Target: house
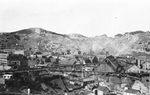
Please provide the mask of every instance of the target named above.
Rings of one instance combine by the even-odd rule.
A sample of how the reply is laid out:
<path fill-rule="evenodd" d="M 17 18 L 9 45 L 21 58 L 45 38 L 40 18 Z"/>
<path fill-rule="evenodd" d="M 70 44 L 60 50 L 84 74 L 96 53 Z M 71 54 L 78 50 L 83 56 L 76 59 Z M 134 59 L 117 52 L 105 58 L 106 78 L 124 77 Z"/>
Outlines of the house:
<path fill-rule="evenodd" d="M 7 70 L 11 68 L 10 66 L 6 66 L 8 65 L 8 61 L 7 58 L 9 54 L 7 53 L 9 52 L 1 52 L 0 55 L 0 70 Z"/>
<path fill-rule="evenodd" d="M 119 72 L 123 71 L 123 68 L 116 59 L 112 56 L 110 56 L 106 57 L 102 62 L 99 62 L 99 64 L 96 68 L 97 72 Z"/>
<path fill-rule="evenodd" d="M 120 61 L 132 64 L 136 63 L 136 59 L 133 57 L 129 58 L 131 57 L 127 58 L 129 57 L 122 57 L 118 56 L 120 57 L 116 57 L 118 61 Z"/>
<path fill-rule="evenodd" d="M 104 75 L 100 75 L 99 77 L 98 75 L 98 81 L 101 82 L 108 82 L 109 79 L 110 78 Z"/>
<path fill-rule="evenodd" d="M 150 89 L 150 76 L 146 76 L 142 77 L 142 78 L 141 82 L 148 88 Z M 150 91 L 150 90 L 149 89 L 149 91 Z"/>
<path fill-rule="evenodd" d="M 75 55 L 75 58 L 78 58 L 78 62 L 79 61 L 84 64 L 91 64 L 92 62 L 89 56 L 85 55 Z"/>
<path fill-rule="evenodd" d="M 70 59 L 60 60 L 59 66 L 60 65 L 73 65 L 77 63 L 77 60 L 74 58 L 68 58 Z"/>
<path fill-rule="evenodd" d="M 70 71 L 70 70 L 74 69 L 72 67 L 74 67 L 75 65 L 79 65 L 83 63 L 83 61 L 81 62 L 81 59 L 78 59 L 79 58 L 73 57 L 73 58 L 66 58 L 66 59 L 61 59 L 61 60 L 59 60 L 59 66 L 64 66 L 66 70 Z M 80 67 L 82 67 L 80 66 Z M 79 68 L 78 68 L 79 69 Z M 80 69 L 81 69 L 81 68 Z"/>
<path fill-rule="evenodd" d="M 141 91 L 140 92 L 145 94 L 149 92 L 148 88 L 140 81 L 138 80 L 136 80 L 132 86 L 132 89 L 137 90 Z"/>
<path fill-rule="evenodd" d="M 73 64 L 83 64 L 83 61 L 80 57 L 76 56 L 75 57 L 76 62 Z M 73 59 L 74 59 L 74 58 L 73 57 Z"/>
<path fill-rule="evenodd" d="M 89 93 L 86 95 L 97 95 L 94 93 Z M 103 95 L 102 93 L 101 95 Z"/>
<path fill-rule="evenodd" d="M 7 70 L 12 69 L 10 68 L 12 67 L 8 66 L 4 65 L 6 66 L 0 66 L 0 71 Z"/>
<path fill-rule="evenodd" d="M 141 71 L 138 66 L 134 65 L 129 65 L 131 66 L 127 67 L 125 72 L 128 73 L 140 73 Z"/>
<path fill-rule="evenodd" d="M 93 56 L 88 58 L 90 59 L 92 63 L 98 63 L 99 60 L 98 60 L 97 56 Z"/>
<path fill-rule="evenodd" d="M 11 74 L 5 74 L 4 73 L 3 78 L 7 80 L 11 78 L 13 75 Z"/>
<path fill-rule="evenodd" d="M 121 65 L 120 65 L 118 61 L 114 56 L 111 55 L 107 57 L 103 60 L 114 70 L 112 71 L 119 72 L 125 72 L 125 71 Z"/>
<path fill-rule="evenodd" d="M 18 54 L 20 55 L 13 54 L 9 54 L 9 56 L 7 58 L 8 62 L 8 66 L 11 66 L 16 69 L 17 68 L 21 68 L 19 69 L 24 68 L 28 68 L 28 60 L 26 56 L 22 55 Z"/>
<path fill-rule="evenodd" d="M 9 54 L 6 52 L 1 52 L 0 55 L 0 65 L 7 65 L 7 58 Z"/>
<path fill-rule="evenodd" d="M 124 91 L 123 94 L 124 95 L 140 95 L 140 91 L 138 90 L 132 89 L 128 89 Z"/>
<path fill-rule="evenodd" d="M 108 81 L 109 85 L 109 88 L 114 91 L 122 91 L 124 87 L 128 86 L 128 84 L 126 83 L 122 83 L 122 79 L 120 77 L 116 76 L 110 76 L 109 79 L 109 83 Z"/>
<path fill-rule="evenodd" d="M 142 64 L 146 62 L 150 62 L 150 56 L 148 55 L 142 55 L 141 53 L 141 56 L 136 56 L 137 62 L 136 63 L 138 64 L 136 64 L 141 70 L 142 68 Z"/>
<path fill-rule="evenodd" d="M 93 82 L 97 79 L 96 78 L 94 75 L 83 79 L 84 84 L 85 83 L 89 82 Z"/>
<path fill-rule="evenodd" d="M 92 71 L 93 69 L 94 68 L 90 66 L 90 67 L 87 66 L 82 69 L 85 71 Z"/>
<path fill-rule="evenodd" d="M 150 62 L 146 62 L 148 61 L 142 63 L 142 69 L 145 70 L 150 70 Z"/>
<path fill-rule="evenodd" d="M 122 82 L 121 83 L 121 78 L 120 78 L 116 76 L 110 76 L 109 78 L 109 82 L 113 84 L 121 84 Z"/>
<path fill-rule="evenodd" d="M 88 58 L 84 58 L 83 61 L 86 63 L 84 64 L 88 64 L 92 63 L 90 59 L 87 57 Z"/>
<path fill-rule="evenodd" d="M 96 72 L 115 72 L 115 71 L 111 66 L 106 63 L 100 63 L 100 65 L 94 69 Z"/>
<path fill-rule="evenodd" d="M 110 91 L 109 90 L 107 87 L 99 86 L 98 88 L 94 88 L 93 91 L 94 94 L 97 95 L 105 95 L 109 94 Z"/>
<path fill-rule="evenodd" d="M 83 55 L 82 51 L 78 50 L 77 50 L 73 52 L 73 55 Z"/>
<path fill-rule="evenodd" d="M 23 50 L 16 50 L 12 53 L 14 54 L 18 54 L 25 55 L 25 51 Z"/>
<path fill-rule="evenodd" d="M 121 77 L 121 84 L 122 82 L 121 86 L 122 88 L 127 87 L 125 86 L 131 87 L 132 83 L 133 85 L 131 78 L 127 77 Z"/>
<path fill-rule="evenodd" d="M 51 56 L 47 56 L 45 59 L 45 63 L 50 63 L 51 62 L 51 58 L 54 58 Z"/>
<path fill-rule="evenodd" d="M 5 84 L 5 79 L 2 77 L 0 77 L 0 85 L 3 84 Z"/>
<path fill-rule="evenodd" d="M 48 66 L 50 66 L 51 63 L 51 66 L 56 66 L 60 65 L 60 60 L 58 56 L 57 58 L 51 57 L 50 60 L 50 62 Z"/>
<path fill-rule="evenodd" d="M 36 63 L 37 64 L 36 60 L 29 60 L 28 58 L 28 66 L 33 67 L 35 67 Z"/>

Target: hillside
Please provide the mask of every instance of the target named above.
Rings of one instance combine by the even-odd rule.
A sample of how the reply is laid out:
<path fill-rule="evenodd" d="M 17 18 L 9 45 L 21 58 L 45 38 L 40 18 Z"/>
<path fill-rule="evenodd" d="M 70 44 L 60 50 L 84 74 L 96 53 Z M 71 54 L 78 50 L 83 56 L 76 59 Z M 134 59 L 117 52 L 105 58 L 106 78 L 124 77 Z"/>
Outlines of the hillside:
<path fill-rule="evenodd" d="M 68 50 L 72 51 L 70 52 L 72 53 L 78 50 L 79 50 L 86 53 L 92 53 L 90 52 L 97 54 L 108 52 L 110 54 L 117 55 L 128 54 L 132 54 L 133 51 L 144 52 L 149 52 L 149 48 L 150 40 L 150 32 L 136 31 L 123 34 L 118 34 L 114 36 L 116 37 L 107 37 L 107 35 L 103 35 L 94 37 L 88 37 L 78 34 L 60 34 L 50 31 L 45 30 L 41 28 L 31 28 L 29 29 L 25 29 L 13 32 L 7 33 L 1 33 L 0 36 L 0 45 L 1 49 L 10 49 L 8 48 L 15 49 L 24 49 L 29 50 L 33 52 L 40 51 L 50 51 L 57 52 L 62 53 L 60 52 L 65 52 Z"/>

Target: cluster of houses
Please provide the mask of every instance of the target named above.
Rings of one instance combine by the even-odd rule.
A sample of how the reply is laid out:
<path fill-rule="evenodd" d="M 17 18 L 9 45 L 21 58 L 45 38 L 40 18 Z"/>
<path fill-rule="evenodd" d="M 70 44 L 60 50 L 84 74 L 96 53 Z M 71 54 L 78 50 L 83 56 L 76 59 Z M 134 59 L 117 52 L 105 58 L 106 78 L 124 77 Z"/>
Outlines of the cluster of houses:
<path fill-rule="evenodd" d="M 1 72 L 3 70 L 25 68 L 45 67 L 50 67 L 64 65 L 62 66 L 81 64 L 85 66 L 83 71 L 93 71 L 99 73 L 106 73 L 110 72 L 117 73 L 149 73 L 150 75 L 150 62 L 147 58 L 139 57 L 124 57 L 116 56 L 116 57 L 109 55 L 111 56 L 96 55 L 98 56 L 92 55 L 83 55 L 79 52 L 75 55 L 52 55 L 52 53 L 42 53 L 26 56 L 25 51 L 21 50 L 17 50 L 10 53 L 3 51 L 0 52 L 0 68 Z M 87 82 L 92 80 L 96 81 L 97 80 L 98 81 L 96 89 L 95 87 L 91 86 L 87 85 L 84 90 L 87 91 L 85 92 L 92 91 L 89 95 L 106 95 L 112 91 L 115 91 L 115 94 L 118 93 L 118 95 L 142 95 L 141 93 L 149 95 L 150 93 L 150 76 L 144 76 L 140 79 L 132 78 L 132 76 L 126 76 L 122 77 L 118 76 L 111 76 L 101 75 L 97 77 L 94 76 L 87 79 L 83 76 L 83 81 Z M 8 76 L 4 76 L 5 78 Z"/>
<path fill-rule="evenodd" d="M 150 93 L 150 74 L 147 76 L 142 76 L 142 78 L 132 76 L 128 75 L 130 73 L 135 73 L 140 74 L 143 68 L 142 66 L 145 66 L 145 62 L 144 65 L 143 65 L 141 60 L 138 60 L 134 58 L 117 57 L 109 56 L 106 58 L 105 58 L 103 62 L 99 65 L 97 67 L 95 70 L 97 71 L 95 72 L 117 72 L 115 73 L 120 72 L 128 74 L 126 75 L 128 76 L 120 75 L 114 76 L 106 75 L 102 75 L 102 74 L 97 78 L 94 77 L 93 80 L 97 80 L 98 82 L 98 86 L 93 90 L 93 84 L 90 85 L 92 86 L 88 86 L 87 85 L 86 90 L 91 91 L 94 91 L 87 95 L 109 95 L 111 93 L 115 93 L 112 95 L 149 95 Z M 91 80 L 92 76 L 90 79 Z M 95 94 L 96 93 L 98 94 Z"/>
<path fill-rule="evenodd" d="M 149 55 L 150 47 L 150 41 L 146 41 L 144 42 L 140 42 L 138 43 L 136 48 L 135 51 L 140 52 L 148 53 Z"/>

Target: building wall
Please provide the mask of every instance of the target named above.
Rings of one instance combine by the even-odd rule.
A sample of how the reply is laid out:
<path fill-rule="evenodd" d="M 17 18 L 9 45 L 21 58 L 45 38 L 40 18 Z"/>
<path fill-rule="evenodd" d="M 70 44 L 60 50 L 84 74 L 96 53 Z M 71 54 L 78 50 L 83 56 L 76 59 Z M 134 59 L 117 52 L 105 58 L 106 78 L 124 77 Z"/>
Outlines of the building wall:
<path fill-rule="evenodd" d="M 102 64 L 96 68 L 96 71 L 99 72 L 114 72 L 114 70 L 107 64 Z"/>
<path fill-rule="evenodd" d="M 144 64 L 142 65 L 144 70 L 150 70 L 150 63 L 148 62 L 144 62 L 146 63 L 142 63 Z"/>
<path fill-rule="evenodd" d="M 140 69 L 138 67 L 134 66 L 130 67 L 132 68 L 129 68 L 126 72 L 139 73 L 140 73 Z"/>
<path fill-rule="evenodd" d="M 7 65 L 7 61 L 8 53 L 0 53 L 0 65 Z"/>
<path fill-rule="evenodd" d="M 24 55 L 25 54 L 24 50 L 17 50 L 19 51 L 14 51 L 14 54 L 20 54 Z"/>

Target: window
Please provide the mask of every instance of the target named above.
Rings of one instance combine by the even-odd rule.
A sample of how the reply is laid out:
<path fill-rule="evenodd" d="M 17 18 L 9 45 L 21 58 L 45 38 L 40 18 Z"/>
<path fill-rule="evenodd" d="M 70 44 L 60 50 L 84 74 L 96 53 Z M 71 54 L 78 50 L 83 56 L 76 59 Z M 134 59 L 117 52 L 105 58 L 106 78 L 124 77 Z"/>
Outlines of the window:
<path fill-rule="evenodd" d="M 20 65 L 20 61 L 11 61 L 11 65 Z"/>

